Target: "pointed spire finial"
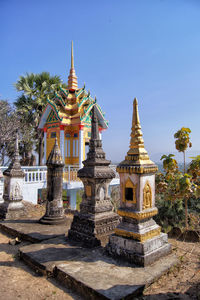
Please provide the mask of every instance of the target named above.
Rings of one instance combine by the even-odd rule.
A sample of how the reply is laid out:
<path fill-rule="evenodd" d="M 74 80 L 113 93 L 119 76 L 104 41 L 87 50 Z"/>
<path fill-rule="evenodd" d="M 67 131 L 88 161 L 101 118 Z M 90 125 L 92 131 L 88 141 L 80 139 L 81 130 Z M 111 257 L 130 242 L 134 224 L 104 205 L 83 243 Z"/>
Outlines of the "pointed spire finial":
<path fill-rule="evenodd" d="M 98 120 L 95 109 L 95 106 L 93 106 L 91 112 L 92 110 L 92 114 L 91 127 L 92 127 L 91 130 L 91 140 L 100 140 L 99 133 L 98 124 Z"/>
<path fill-rule="evenodd" d="M 136 98 L 134 98 L 133 105 L 133 115 L 132 120 L 131 137 L 129 150 L 127 153 L 126 159 L 131 160 L 133 160 L 135 164 L 141 164 L 139 165 L 146 164 L 152 164 L 152 161 L 150 161 L 148 154 L 144 146 L 143 134 L 141 130 L 138 108 L 138 102 Z"/>
<path fill-rule="evenodd" d="M 15 147 L 15 151 L 18 155 L 19 153 L 19 139 L 18 130 L 16 130 L 16 138 Z"/>
<path fill-rule="evenodd" d="M 62 156 L 60 150 L 58 143 L 57 136 L 55 139 L 55 143 L 50 153 L 46 163 L 47 166 L 54 165 L 58 165 L 63 166 L 64 164 Z"/>
<path fill-rule="evenodd" d="M 140 119 L 139 121 L 138 103 L 136 97 L 133 102 L 133 112 L 132 123 L 131 134 L 130 149 L 143 148 L 144 148 L 144 144 L 143 135 L 141 130 Z"/>
<path fill-rule="evenodd" d="M 74 91 L 78 89 L 77 77 L 75 73 L 74 65 L 74 61 L 73 46 L 73 42 L 72 40 L 71 47 L 71 66 L 70 73 L 68 77 L 68 89 L 73 92 Z"/>
<path fill-rule="evenodd" d="M 129 151 L 128 151 L 124 161 L 123 161 L 118 165 L 117 170 L 119 173 L 122 172 L 127 172 L 127 169 L 128 170 L 133 173 L 139 173 L 150 172 L 155 173 L 158 169 L 156 165 L 151 161 L 147 152 L 144 146 L 143 134 L 142 134 L 139 116 L 138 107 L 138 102 L 136 98 L 135 98 L 133 102 L 133 113 L 132 120 L 131 137 Z"/>
<path fill-rule="evenodd" d="M 73 41 L 72 39 L 71 46 L 71 69 L 74 69 L 74 62 L 73 49 Z"/>

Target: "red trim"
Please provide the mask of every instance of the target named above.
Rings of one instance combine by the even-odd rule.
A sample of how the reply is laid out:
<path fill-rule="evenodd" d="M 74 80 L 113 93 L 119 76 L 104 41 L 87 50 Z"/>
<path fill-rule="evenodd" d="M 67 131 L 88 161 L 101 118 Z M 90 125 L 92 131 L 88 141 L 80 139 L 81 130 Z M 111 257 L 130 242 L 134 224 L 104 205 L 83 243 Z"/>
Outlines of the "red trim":
<path fill-rule="evenodd" d="M 106 129 L 103 128 L 99 128 L 99 131 L 100 133 Z"/>
<path fill-rule="evenodd" d="M 64 125 L 60 125 L 60 130 L 64 130 Z"/>
<path fill-rule="evenodd" d="M 47 128 L 45 126 L 43 129 L 44 132 L 47 132 Z"/>
<path fill-rule="evenodd" d="M 83 130 L 84 126 L 85 125 L 79 124 L 79 130 Z"/>

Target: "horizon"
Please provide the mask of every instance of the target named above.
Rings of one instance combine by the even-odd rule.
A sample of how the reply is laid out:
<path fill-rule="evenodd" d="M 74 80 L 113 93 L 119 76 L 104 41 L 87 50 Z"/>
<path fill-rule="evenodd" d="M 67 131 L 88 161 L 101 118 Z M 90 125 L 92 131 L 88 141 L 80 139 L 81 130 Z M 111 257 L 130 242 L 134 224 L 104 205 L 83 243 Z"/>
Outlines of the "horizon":
<path fill-rule="evenodd" d="M 86 89 L 91 91 L 92 97 L 97 96 L 97 100 L 105 114 L 105 118 L 109 120 L 109 129 L 103 133 L 103 147 L 107 158 L 113 161 L 122 161 L 129 147 L 132 117 L 132 101 L 137 96 L 139 112 L 145 147 L 151 159 L 159 155 L 174 153 L 179 157 L 179 153 L 175 150 L 174 133 L 182 127 L 190 127 L 191 133 L 192 150 L 186 151 L 187 161 L 190 156 L 189 152 L 200 154 L 200 143 L 198 126 L 200 104 L 199 100 L 200 90 L 200 37 L 199 33 L 200 23 L 199 13 L 200 5 L 198 1 L 171 0 L 167 1 L 126 1 L 102 0 L 101 3 L 88 0 L 84 3 L 80 1 L 68 2 L 61 0 L 57 2 L 45 0 L 41 2 L 38 0 L 28 3 L 24 0 L 14 1 L 0 1 L 0 33 L 2 44 L 0 51 L 1 63 L 1 85 L 0 94 L 1 98 L 13 103 L 19 94 L 15 90 L 13 85 L 19 77 L 27 72 L 39 73 L 46 71 L 53 75 L 59 75 L 63 81 L 67 82 L 70 66 L 71 39 L 74 43 L 74 54 L 75 68 L 78 79 L 78 86 L 82 87 L 86 81 Z"/>

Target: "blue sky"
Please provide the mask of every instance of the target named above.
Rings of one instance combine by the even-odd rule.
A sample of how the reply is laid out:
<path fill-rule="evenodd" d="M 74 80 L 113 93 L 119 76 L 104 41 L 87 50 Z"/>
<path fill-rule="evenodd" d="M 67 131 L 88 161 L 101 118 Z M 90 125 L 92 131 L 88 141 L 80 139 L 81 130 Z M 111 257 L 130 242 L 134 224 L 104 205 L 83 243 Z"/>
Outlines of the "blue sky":
<path fill-rule="evenodd" d="M 44 71 L 59 75 L 66 83 L 70 66 L 70 42 L 74 41 L 75 68 L 80 88 L 86 82 L 86 88 L 90 89 L 92 96 L 97 96 L 97 101 L 106 113 L 106 117 L 109 121 L 109 129 L 103 133 L 103 146 L 108 158 L 114 161 L 120 161 L 124 158 L 129 146 L 132 112 L 132 103 L 134 96 L 138 98 L 140 118 L 146 148 L 152 159 L 158 162 L 160 155 L 174 152 L 179 153 L 175 150 L 173 134 L 183 126 L 191 128 L 192 152 L 188 156 L 200 153 L 199 117 L 200 105 L 200 2 L 196 0 L 100 0 L 71 1 L 65 0 L 28 0 L 0 0 L 0 38 L 1 42 L 0 51 L 0 97 L 11 102 L 15 101 L 17 94 L 13 86 L 19 76 L 29 72 L 38 73 Z"/>

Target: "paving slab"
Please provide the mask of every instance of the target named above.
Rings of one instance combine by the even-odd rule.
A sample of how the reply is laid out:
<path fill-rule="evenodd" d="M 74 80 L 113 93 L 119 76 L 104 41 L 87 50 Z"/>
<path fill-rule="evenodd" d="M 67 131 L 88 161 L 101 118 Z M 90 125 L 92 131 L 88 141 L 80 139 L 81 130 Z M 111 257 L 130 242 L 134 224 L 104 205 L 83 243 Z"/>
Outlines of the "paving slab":
<path fill-rule="evenodd" d="M 65 234 L 67 234 L 69 228 L 72 221 L 72 219 L 70 218 L 66 218 L 66 220 L 64 224 L 58 225 L 47 225 L 38 223 L 38 219 L 29 219 L 11 220 L 1 221 L 0 224 L 0 228 L 4 231 L 14 236 L 24 240 L 29 241 L 33 243 L 37 243 L 46 240 L 54 238 L 61 236 L 65 236 Z"/>
<path fill-rule="evenodd" d="M 88 300 L 105 299 L 110 299 L 114 300 L 123 299 L 132 299 L 138 295 L 142 294 L 144 288 L 152 283 L 173 266 L 178 263 L 178 260 L 173 253 L 163 258 L 151 265 L 146 267 L 137 267 L 127 262 L 120 261 L 108 256 L 102 247 L 91 249 L 83 248 L 77 244 L 71 244 L 66 237 L 60 237 L 58 238 L 48 240 L 39 244 L 34 244 L 22 247 L 19 251 L 21 258 L 32 267 L 36 270 L 44 274 L 53 276 L 65 286 L 74 290 L 79 293 Z"/>

